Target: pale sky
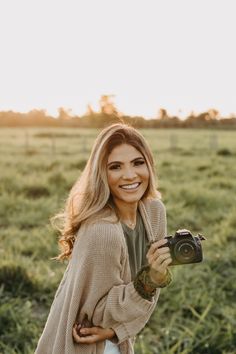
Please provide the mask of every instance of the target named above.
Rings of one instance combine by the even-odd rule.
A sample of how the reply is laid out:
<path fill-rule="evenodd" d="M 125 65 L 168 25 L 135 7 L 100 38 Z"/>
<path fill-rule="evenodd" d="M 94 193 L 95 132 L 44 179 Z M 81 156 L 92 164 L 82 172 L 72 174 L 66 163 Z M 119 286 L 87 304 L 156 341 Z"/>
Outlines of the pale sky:
<path fill-rule="evenodd" d="M 192 111 L 198 113 L 213 108 L 218 109 L 222 115 L 229 115 L 236 112 L 236 0 L 0 0 L 0 111 L 7 110 L 26 112 L 32 109 L 44 109 L 56 116 L 58 107 L 70 108 L 74 114 L 85 114 L 87 102 L 97 109 L 99 99 L 102 94 L 115 94 L 114 101 L 121 112 L 132 115 L 142 115 L 148 118 L 156 117 L 159 108 L 165 108 L 169 113 L 185 116 Z"/>

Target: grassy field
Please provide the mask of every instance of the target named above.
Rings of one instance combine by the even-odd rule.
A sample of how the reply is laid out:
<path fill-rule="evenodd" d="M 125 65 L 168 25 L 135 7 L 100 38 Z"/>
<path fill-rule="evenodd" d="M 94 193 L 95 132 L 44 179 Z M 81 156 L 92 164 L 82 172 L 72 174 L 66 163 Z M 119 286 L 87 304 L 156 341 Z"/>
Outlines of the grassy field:
<path fill-rule="evenodd" d="M 168 223 L 168 233 L 173 234 L 177 228 L 188 228 L 194 233 L 202 232 L 208 240 L 203 243 L 204 261 L 200 264 L 171 267 L 175 279 L 170 286 L 162 291 L 157 307 L 148 324 L 137 338 L 135 354 L 236 354 L 236 256 L 236 131 L 190 130 L 144 130 L 143 132 L 153 150 L 158 174 L 158 182 L 162 197 L 167 209 Z M 66 265 L 49 259 L 57 254 L 57 235 L 50 226 L 49 219 L 52 215 L 61 209 L 68 192 L 84 166 L 97 132 L 96 130 L 34 128 L 30 129 L 0 129 L 0 136 L 0 354 L 29 354 L 33 353 L 47 316 L 56 289 Z"/>

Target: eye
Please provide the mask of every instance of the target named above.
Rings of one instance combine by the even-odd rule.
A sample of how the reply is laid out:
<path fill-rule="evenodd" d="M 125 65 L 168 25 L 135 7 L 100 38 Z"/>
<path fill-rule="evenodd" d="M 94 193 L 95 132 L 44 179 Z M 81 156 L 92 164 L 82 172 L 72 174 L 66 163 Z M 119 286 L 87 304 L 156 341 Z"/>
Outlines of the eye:
<path fill-rule="evenodd" d="M 145 164 L 145 161 L 143 160 L 138 160 L 134 162 L 134 165 L 137 166 Z"/>
<path fill-rule="evenodd" d="M 120 165 L 118 164 L 113 164 L 115 165 L 111 165 L 109 168 L 109 170 L 116 170 L 120 168 Z"/>

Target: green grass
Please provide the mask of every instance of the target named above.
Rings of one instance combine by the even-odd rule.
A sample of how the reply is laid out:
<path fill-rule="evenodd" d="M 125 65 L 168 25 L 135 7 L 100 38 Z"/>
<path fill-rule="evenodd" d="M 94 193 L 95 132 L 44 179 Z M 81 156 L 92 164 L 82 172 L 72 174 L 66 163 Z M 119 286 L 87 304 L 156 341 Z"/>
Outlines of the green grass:
<path fill-rule="evenodd" d="M 236 131 L 190 130 L 142 130 L 154 153 L 160 191 L 167 209 L 168 223 L 168 233 L 173 234 L 177 228 L 188 228 L 194 233 L 202 232 L 208 240 L 203 243 L 204 259 L 203 263 L 181 266 L 172 267 L 174 280 L 170 286 L 162 291 L 155 311 L 146 327 L 137 338 L 135 354 L 236 354 L 236 304 L 235 260 L 236 222 Z M 46 319 L 56 289 L 66 265 L 50 260 L 57 252 L 57 235 L 50 225 L 49 218 L 62 208 L 70 188 L 78 177 L 86 162 L 93 142 L 97 134 L 96 130 L 49 128 L 7 129 L 0 129 L 0 286 L 0 354 L 29 354 L 33 353 Z"/>

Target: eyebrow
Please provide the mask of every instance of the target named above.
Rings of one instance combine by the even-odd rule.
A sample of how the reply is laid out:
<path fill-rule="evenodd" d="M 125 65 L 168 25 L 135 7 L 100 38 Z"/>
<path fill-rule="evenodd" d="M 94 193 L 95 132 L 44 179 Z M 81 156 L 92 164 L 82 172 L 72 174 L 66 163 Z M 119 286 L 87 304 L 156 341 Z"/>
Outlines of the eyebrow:
<path fill-rule="evenodd" d="M 106 165 L 108 166 L 112 164 L 125 164 L 123 162 L 119 161 L 113 161 L 109 163 Z M 140 159 L 144 160 L 144 158 L 142 157 L 136 157 L 138 158 L 134 158 L 134 159 L 130 161 L 131 163 L 137 161 L 135 160 L 140 160 Z"/>

